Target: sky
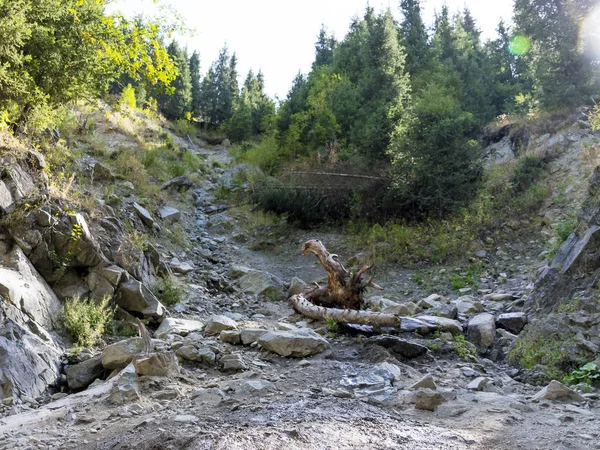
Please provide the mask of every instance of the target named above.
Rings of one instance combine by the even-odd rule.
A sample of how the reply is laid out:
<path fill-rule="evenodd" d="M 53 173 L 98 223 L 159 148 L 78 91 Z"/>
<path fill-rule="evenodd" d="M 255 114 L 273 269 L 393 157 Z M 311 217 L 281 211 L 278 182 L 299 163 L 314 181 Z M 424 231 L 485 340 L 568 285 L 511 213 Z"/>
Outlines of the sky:
<path fill-rule="evenodd" d="M 377 12 L 390 8 L 395 18 L 400 19 L 399 0 L 305 0 L 301 1 L 281 0 L 162 0 L 161 4 L 170 4 L 183 18 L 187 26 L 196 31 L 190 36 L 177 37 L 178 42 L 187 47 L 190 55 L 195 49 L 200 54 L 201 72 L 205 72 L 218 55 L 220 49 L 226 44 L 231 52 L 235 52 L 238 58 L 238 69 L 241 83 L 250 68 L 255 72 L 262 70 L 265 80 L 265 91 L 272 97 L 285 98 L 295 76 L 300 71 L 307 74 L 314 59 L 314 44 L 322 24 L 340 40 L 344 38 L 353 16 L 361 17 L 368 3 Z M 462 11 L 467 5 L 481 30 L 483 39 L 494 38 L 497 25 L 502 17 L 507 24 L 511 21 L 513 0 L 422 0 L 424 23 L 432 25 L 435 11 L 439 12 L 443 4 L 447 4 L 451 12 Z M 115 0 L 110 8 L 119 10 L 128 15 L 142 14 L 151 15 L 156 12 L 154 3 L 150 0 Z"/>

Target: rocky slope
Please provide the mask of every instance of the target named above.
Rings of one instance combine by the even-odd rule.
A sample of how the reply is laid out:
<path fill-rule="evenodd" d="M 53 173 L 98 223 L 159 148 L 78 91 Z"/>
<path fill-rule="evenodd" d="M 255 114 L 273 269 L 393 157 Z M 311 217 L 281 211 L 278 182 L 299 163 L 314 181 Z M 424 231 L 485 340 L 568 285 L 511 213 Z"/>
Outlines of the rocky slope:
<path fill-rule="evenodd" d="M 372 308 L 403 316 L 401 329 L 338 328 L 297 315 L 284 300 L 304 280 L 309 283 L 325 276 L 317 261 L 300 256 L 300 244 L 310 238 L 319 238 L 334 252 L 349 256 L 358 251 L 336 232 L 306 232 L 275 224 L 259 224 L 259 219 L 219 199 L 222 186 L 233 188 L 239 168 L 231 167 L 226 147 L 210 148 L 173 136 L 173 143 L 209 161 L 201 178 L 173 180 L 159 206 L 144 208 L 126 180 L 113 179 L 120 203 L 114 208 L 105 203 L 114 194 L 99 188 L 97 176 L 88 189 L 101 200 L 86 214 L 71 210 L 61 200 L 40 201 L 6 224 L 1 240 L 0 315 L 1 448 L 167 449 L 194 448 L 492 448 L 497 449 L 598 448 L 598 390 L 571 390 L 561 385 L 535 386 L 535 371 L 519 371 L 503 361 L 520 334 L 527 335 L 540 318 L 536 299 L 548 297 L 532 284 L 532 276 L 543 263 L 536 257 L 544 249 L 546 228 L 525 242 L 491 243 L 475 255 L 484 267 L 476 286 L 454 290 L 448 287 L 448 274 L 462 274 L 465 268 L 437 267 L 429 270 L 431 285 L 416 282 L 417 271 L 390 266 L 379 269 L 377 280 L 385 286 L 384 296 L 371 298 Z M 100 352 L 84 351 L 75 357 L 62 354 L 68 344 L 59 334 L 61 300 L 76 294 L 98 297 L 114 295 L 125 321 L 145 317 L 154 338 L 148 353 L 141 338 L 116 338 Z M 3 163 L 2 182 L 11 198 L 1 205 L 7 215 L 18 201 L 46 194 L 39 156 L 34 154 Z M 597 144 L 597 136 L 573 121 L 552 135 L 531 141 L 519 151 L 535 152 L 554 147 L 550 141 L 563 143 L 551 164 L 567 172 L 580 155 L 579 141 Z M 154 279 L 170 272 L 186 290 L 185 298 L 166 309 L 152 292 Z M 124 130 L 111 124 L 115 116 L 97 126 L 108 135 L 109 147 L 136 145 Z M 124 245 L 129 227 L 153 235 L 154 244 L 140 247 Z M 88 156 L 83 159 L 101 179 L 113 180 L 111 164 Z M 570 204 L 584 200 L 585 184 L 579 175 L 565 196 Z M 597 352 L 597 324 L 580 323 L 582 337 Z M 172 230 L 178 222 L 186 232 L 189 244 L 173 245 Z M 563 203 L 545 204 L 543 214 L 566 214 Z M 68 267 L 56 281 L 56 261 L 69 261 Z M 570 238 L 557 258 L 572 251 L 577 236 Z M 157 126 L 139 118 L 149 130 Z M 557 182 L 551 188 L 568 190 Z M 561 314 L 582 314 L 579 309 Z M 169 131 L 155 128 L 155 135 Z"/>

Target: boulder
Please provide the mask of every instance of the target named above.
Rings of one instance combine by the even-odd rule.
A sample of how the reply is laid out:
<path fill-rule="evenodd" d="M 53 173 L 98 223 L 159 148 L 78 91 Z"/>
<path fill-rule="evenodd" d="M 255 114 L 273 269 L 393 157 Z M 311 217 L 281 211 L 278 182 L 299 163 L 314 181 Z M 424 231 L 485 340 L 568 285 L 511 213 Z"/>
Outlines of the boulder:
<path fill-rule="evenodd" d="M 507 293 L 490 293 L 492 294 L 488 294 L 484 295 L 484 300 L 498 302 L 515 300 L 517 297 L 516 298 L 513 294 Z"/>
<path fill-rule="evenodd" d="M 418 381 L 409 387 L 409 390 L 415 390 L 425 388 L 430 389 L 436 391 L 437 387 L 435 383 L 431 374 L 428 374 L 422 378 Z"/>
<path fill-rule="evenodd" d="M 448 331 L 454 334 L 462 333 L 463 329 L 461 323 L 455 320 L 443 317 L 426 315 L 418 315 L 418 319 L 434 326 L 440 331 Z"/>
<path fill-rule="evenodd" d="M 96 162 L 93 167 L 93 179 L 96 181 L 115 181 L 115 176 L 110 169 L 105 165 L 101 163 Z"/>
<path fill-rule="evenodd" d="M 417 332 L 424 335 L 437 330 L 438 326 L 430 322 L 426 322 L 413 317 L 401 317 L 400 331 L 405 332 Z"/>
<path fill-rule="evenodd" d="M 436 306 L 436 304 L 440 302 L 447 303 L 447 299 L 444 297 L 438 294 L 432 294 L 418 302 L 418 306 L 425 309 L 431 308 L 435 306 Z"/>
<path fill-rule="evenodd" d="M 221 401 L 225 399 L 226 395 L 221 389 L 215 388 L 199 388 L 191 394 L 191 398 L 197 406 L 209 407 L 213 407 L 218 405 Z"/>
<path fill-rule="evenodd" d="M 221 315 L 212 315 L 206 323 L 204 331 L 206 335 L 218 335 L 223 331 L 228 330 L 237 329 L 237 323 L 233 320 L 225 316 Z"/>
<path fill-rule="evenodd" d="M 4 182 L 0 179 L 0 212 L 7 213 L 11 212 L 14 208 L 14 201 L 12 195 L 10 191 Z"/>
<path fill-rule="evenodd" d="M 181 191 L 186 191 L 194 186 L 192 180 L 185 176 L 178 176 L 162 184 L 160 188 L 161 190 L 174 189 Z"/>
<path fill-rule="evenodd" d="M 153 226 L 155 222 L 152 216 L 149 211 L 137 203 L 134 203 L 133 206 L 134 210 L 138 216 L 146 226 L 151 227 Z"/>
<path fill-rule="evenodd" d="M 137 376 L 133 364 L 129 364 L 117 375 L 109 394 L 109 401 L 116 405 L 122 405 L 135 402 L 141 399 L 140 388 L 137 382 Z"/>
<path fill-rule="evenodd" d="M 234 345 L 238 345 L 242 343 L 240 333 L 238 330 L 223 330 L 219 335 L 220 340 L 225 343 L 228 343 Z"/>
<path fill-rule="evenodd" d="M 46 390 L 48 386 L 56 383 L 60 376 L 60 361 L 62 352 L 58 345 L 50 339 L 44 340 L 17 322 L 4 316 L 4 311 L 0 300 L 0 404 L 3 399 L 11 398 L 15 399 L 25 396 L 33 398 L 37 398 Z M 28 326 L 33 326 L 34 322 L 30 322 Z"/>
<path fill-rule="evenodd" d="M 99 354 L 80 363 L 70 366 L 65 369 L 68 387 L 71 389 L 76 390 L 85 388 L 102 375 L 105 369 L 102 363 L 103 355 Z"/>
<path fill-rule="evenodd" d="M 553 380 L 544 388 L 532 397 L 532 401 L 547 400 L 566 400 L 578 402 L 584 402 L 585 398 L 575 391 L 567 387 L 561 383 L 555 380 Z"/>
<path fill-rule="evenodd" d="M 176 354 L 183 359 L 190 361 L 197 362 L 201 362 L 210 364 L 214 364 L 216 360 L 216 354 L 210 349 L 206 347 L 200 348 L 190 344 L 191 345 L 184 345 L 178 349 L 177 348 Z"/>
<path fill-rule="evenodd" d="M 191 272 L 195 269 L 193 263 L 189 262 L 182 262 L 177 258 L 173 258 L 170 262 L 169 264 L 170 268 L 173 272 L 185 275 Z"/>
<path fill-rule="evenodd" d="M 148 355 L 134 357 L 133 364 L 136 374 L 140 376 L 149 376 L 172 377 L 178 376 L 180 372 L 179 364 L 174 352 L 161 352 L 159 353 L 152 353 Z"/>
<path fill-rule="evenodd" d="M 478 377 L 474 379 L 465 387 L 469 390 L 474 391 L 482 391 L 487 390 L 489 384 L 490 385 L 492 381 L 492 380 L 486 377 Z"/>
<path fill-rule="evenodd" d="M 285 289 L 281 280 L 272 274 L 265 272 L 253 271 L 242 276 L 238 281 L 238 283 L 242 291 L 249 294 L 257 295 L 267 300 L 273 301 L 286 299 Z"/>
<path fill-rule="evenodd" d="M 90 290 L 87 283 L 74 271 L 68 271 L 59 280 L 54 283 L 53 288 L 54 292 L 59 298 L 63 300 L 67 298 L 84 298 L 88 297 Z"/>
<path fill-rule="evenodd" d="M 415 408 L 420 410 L 435 411 L 440 404 L 444 401 L 444 397 L 439 393 L 430 389 L 426 388 L 422 388 L 417 391 L 416 395 L 416 399 Z"/>
<path fill-rule="evenodd" d="M 154 334 L 155 338 L 160 339 L 165 339 L 169 334 L 175 335 L 186 336 L 193 332 L 198 332 L 202 330 L 204 325 L 201 321 L 175 318 L 165 318 Z"/>
<path fill-rule="evenodd" d="M 173 223 L 179 221 L 181 214 L 179 210 L 175 208 L 167 206 L 164 206 L 158 210 L 158 214 L 160 218 L 164 221 L 168 223 Z"/>
<path fill-rule="evenodd" d="M 142 353 L 144 349 L 142 338 L 138 337 L 128 339 L 118 342 L 105 347 L 102 353 L 102 365 L 107 369 L 118 369 L 127 366 L 132 361 L 134 356 Z"/>
<path fill-rule="evenodd" d="M 240 354 L 229 354 L 227 355 L 223 355 L 219 361 L 222 367 L 222 370 L 227 371 L 232 371 L 245 370 L 249 368 L 243 359 Z"/>
<path fill-rule="evenodd" d="M 389 335 L 373 336 L 367 340 L 366 345 L 377 345 L 385 348 L 405 358 L 412 359 L 426 354 L 428 350 L 425 346 L 414 342 L 394 336 Z"/>
<path fill-rule="evenodd" d="M 371 309 L 382 312 L 383 313 L 396 315 L 401 316 L 408 316 L 412 314 L 409 308 L 403 304 L 398 303 L 390 300 L 383 297 L 376 296 L 369 299 L 369 303 L 371 304 Z"/>
<path fill-rule="evenodd" d="M 472 296 L 467 295 L 457 298 L 454 302 L 455 306 L 456 304 L 458 314 L 468 317 L 484 311 L 484 306 Z"/>
<path fill-rule="evenodd" d="M 480 313 L 469 320 L 468 325 L 467 336 L 468 340 L 477 346 L 483 348 L 490 348 L 494 342 L 496 332 L 494 315 L 487 313 Z"/>
<path fill-rule="evenodd" d="M 154 319 L 155 320 L 162 317 L 165 312 L 165 308 L 148 288 L 140 282 L 134 279 L 131 279 L 120 284 L 116 298 L 117 304 L 125 310 L 131 312 L 136 312 L 142 314 L 144 318 Z"/>
<path fill-rule="evenodd" d="M 296 331 L 272 331 L 262 335 L 257 342 L 265 349 L 286 357 L 304 357 L 313 355 L 321 352 L 330 347 L 328 341 L 321 336 L 310 329 L 300 329 Z"/>
<path fill-rule="evenodd" d="M 288 290 L 288 297 L 290 297 L 294 295 L 300 294 L 306 290 L 309 286 L 306 282 L 297 277 L 293 277 L 290 283 L 290 286 Z"/>
<path fill-rule="evenodd" d="M 10 304 L 17 308 L 27 317 L 27 321 L 32 320 L 49 332 L 59 327 L 59 318 L 62 307 L 61 302 L 30 262 L 21 249 L 15 246 L 11 252 L 0 260 L 0 296 L 10 300 Z"/>
<path fill-rule="evenodd" d="M 241 341 L 243 345 L 249 345 L 259 340 L 264 334 L 268 333 L 268 330 L 257 328 L 245 328 L 240 331 L 240 335 Z"/>
<path fill-rule="evenodd" d="M 514 313 L 507 313 L 499 315 L 496 321 L 496 326 L 504 329 L 514 334 L 519 334 L 527 323 L 527 314 L 520 312 L 516 312 Z"/>

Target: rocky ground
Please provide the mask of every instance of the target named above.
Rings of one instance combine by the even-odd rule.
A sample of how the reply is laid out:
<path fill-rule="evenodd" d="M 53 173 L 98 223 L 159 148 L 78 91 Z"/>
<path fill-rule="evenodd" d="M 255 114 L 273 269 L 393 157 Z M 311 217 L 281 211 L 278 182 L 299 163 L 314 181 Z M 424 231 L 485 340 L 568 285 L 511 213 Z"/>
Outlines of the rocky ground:
<path fill-rule="evenodd" d="M 525 383 L 521 373 L 504 362 L 506 351 L 527 320 L 523 307 L 540 264 L 537 256 L 544 248 L 543 236 L 535 236 L 516 244 L 497 246 L 492 242 L 471 258 L 481 268 L 476 285 L 453 290 L 448 281 L 451 274 L 465 275 L 466 267 L 441 267 L 419 270 L 401 270 L 390 265 L 376 269 L 377 281 L 387 289 L 372 300 L 373 308 L 406 316 L 400 330 L 337 326 L 303 318 L 286 303 L 287 292 L 303 280 L 309 283 L 325 277 L 317 259 L 301 257 L 300 246 L 307 238 L 320 238 L 332 252 L 351 257 L 357 250 L 335 231 L 313 233 L 284 226 L 254 223 L 249 213 L 216 198 L 219 184 L 229 183 L 237 169 L 221 168 L 230 162 L 226 149 L 194 149 L 217 163 L 201 187 L 193 191 L 195 209 L 182 211 L 181 220 L 194 245 L 192 251 L 169 253 L 171 266 L 187 290 L 186 300 L 170 309 L 170 315 L 154 333 L 153 348 L 156 353 L 146 356 L 139 337 L 110 345 L 75 375 L 85 377 L 95 371 L 104 374 L 81 393 L 58 392 L 47 402 L 30 399 L 22 405 L 5 404 L 0 422 L 0 450 L 20 448 L 111 449 L 351 449 L 579 449 L 600 448 L 600 394 L 579 392 L 560 386 L 535 386 Z"/>

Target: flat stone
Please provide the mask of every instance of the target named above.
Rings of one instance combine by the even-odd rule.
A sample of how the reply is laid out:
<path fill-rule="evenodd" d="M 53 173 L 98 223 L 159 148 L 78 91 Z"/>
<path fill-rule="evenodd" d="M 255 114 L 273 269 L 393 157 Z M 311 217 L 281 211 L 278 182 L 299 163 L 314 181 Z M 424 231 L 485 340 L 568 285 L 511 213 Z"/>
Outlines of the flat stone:
<path fill-rule="evenodd" d="M 381 346 L 405 358 L 415 358 L 420 356 L 426 354 L 428 350 L 426 346 L 403 339 L 395 336 L 385 335 L 375 336 L 368 339 L 366 345 L 376 345 Z"/>
<path fill-rule="evenodd" d="M 236 330 L 225 330 L 220 333 L 219 337 L 222 342 L 227 343 L 234 345 L 238 345 L 242 343 L 240 331 Z"/>
<path fill-rule="evenodd" d="M 237 329 L 237 323 L 233 320 L 225 316 L 221 315 L 213 315 L 206 323 L 204 331 L 206 335 L 218 335 L 222 331 L 228 330 Z"/>
<path fill-rule="evenodd" d="M 436 331 L 439 327 L 435 324 L 423 321 L 413 317 L 401 317 L 400 331 L 405 332 L 417 332 L 421 334 L 427 334 Z"/>
<path fill-rule="evenodd" d="M 435 383 L 431 374 L 428 374 L 422 378 L 418 381 L 409 387 L 409 390 L 416 390 L 421 388 L 425 388 L 433 390 L 434 390 L 438 389 Z"/>
<path fill-rule="evenodd" d="M 245 328 L 240 331 L 240 335 L 241 341 L 243 345 L 249 345 L 257 341 L 265 334 L 269 332 L 268 330 L 257 328 Z M 286 330 L 288 331 L 292 331 L 294 330 Z"/>
<path fill-rule="evenodd" d="M 4 182 L 0 179 L 0 210 L 6 213 L 11 212 L 14 207 L 14 201 L 12 195 L 10 191 Z"/>
<path fill-rule="evenodd" d="M 105 369 L 102 363 L 103 355 L 100 354 L 80 363 L 67 367 L 65 371 L 67 379 L 68 388 L 75 390 L 84 388 L 88 386 L 95 380 L 101 376 Z"/>
<path fill-rule="evenodd" d="M 193 392 L 190 397 L 196 405 L 207 406 L 216 406 L 220 403 L 226 398 L 226 394 L 220 389 L 216 388 L 200 388 Z"/>
<path fill-rule="evenodd" d="M 105 347 L 102 353 L 102 365 L 107 369 L 118 369 L 127 366 L 132 361 L 133 357 L 143 352 L 144 348 L 142 338 L 138 337 L 128 339 L 118 342 Z"/>
<path fill-rule="evenodd" d="M 516 312 L 514 313 L 507 313 L 499 315 L 496 321 L 496 325 L 500 328 L 506 329 L 508 331 L 514 334 L 519 334 L 527 323 L 527 314 L 520 312 Z"/>
<path fill-rule="evenodd" d="M 179 221 L 181 214 L 179 210 L 175 208 L 167 206 L 164 206 L 158 210 L 158 216 L 164 221 L 169 223 L 173 223 Z"/>
<path fill-rule="evenodd" d="M 371 305 L 371 309 L 384 313 L 389 314 L 400 316 L 409 316 L 411 313 L 409 308 L 404 305 L 387 299 L 383 297 L 372 297 L 368 300 Z"/>
<path fill-rule="evenodd" d="M 165 339 L 167 335 L 173 335 L 186 336 L 191 333 L 201 331 L 205 325 L 202 322 L 194 320 L 174 318 L 165 318 L 154 334 L 155 338 L 160 339 Z"/>
<path fill-rule="evenodd" d="M 286 357 L 304 357 L 313 355 L 321 352 L 330 347 L 328 341 L 321 336 L 310 329 L 300 329 L 296 331 L 271 331 L 262 335 L 257 342 L 265 349 Z"/>
<path fill-rule="evenodd" d="M 243 359 L 240 354 L 230 354 L 228 355 L 223 355 L 219 361 L 222 367 L 222 370 L 227 371 L 234 371 L 247 370 L 248 366 Z"/>
<path fill-rule="evenodd" d="M 146 226 L 151 227 L 155 222 L 152 216 L 149 211 L 137 203 L 133 203 L 133 207 L 135 211 L 138 216 Z"/>
<path fill-rule="evenodd" d="M 445 400 L 443 396 L 439 393 L 427 388 L 421 388 L 416 393 L 416 399 L 415 408 L 420 410 L 435 411 L 440 404 Z"/>
<path fill-rule="evenodd" d="M 474 379 L 465 387 L 469 390 L 476 391 L 484 391 L 485 389 L 492 380 L 486 377 L 478 377 Z"/>
<path fill-rule="evenodd" d="M 484 295 L 484 300 L 499 302 L 504 301 L 511 301 L 516 299 L 517 297 L 516 298 L 513 294 L 505 293 L 492 293 L 490 294 Z"/>
<path fill-rule="evenodd" d="M 421 300 L 417 303 L 419 307 L 426 309 L 434 307 L 438 302 L 446 302 L 446 298 L 438 294 L 431 294 L 426 298 Z"/>
<path fill-rule="evenodd" d="M 561 383 L 553 379 L 549 384 L 536 394 L 533 396 L 532 401 L 547 400 L 568 400 L 578 402 L 584 402 L 585 398 L 575 391 L 567 387 Z"/>
<path fill-rule="evenodd" d="M 457 321 L 455 320 L 437 316 L 423 315 L 419 315 L 418 319 L 427 323 L 433 324 L 437 327 L 439 331 L 448 331 L 454 334 L 462 333 L 463 329 L 462 325 Z"/>
<path fill-rule="evenodd" d="M 285 289 L 282 282 L 278 277 L 266 272 L 253 271 L 242 276 L 238 281 L 241 290 L 246 293 L 257 295 L 269 301 L 284 300 L 286 299 Z"/>
<path fill-rule="evenodd" d="M 467 334 L 467 339 L 478 347 L 489 348 L 493 345 L 496 333 L 495 322 L 494 315 L 487 313 L 481 313 L 469 319 Z"/>
<path fill-rule="evenodd" d="M 146 356 L 138 356 L 134 357 L 133 362 L 136 374 L 140 376 L 150 376 L 171 377 L 171 378 L 179 375 L 180 371 L 179 363 L 174 352 L 161 352 L 159 353 L 152 353 Z"/>

